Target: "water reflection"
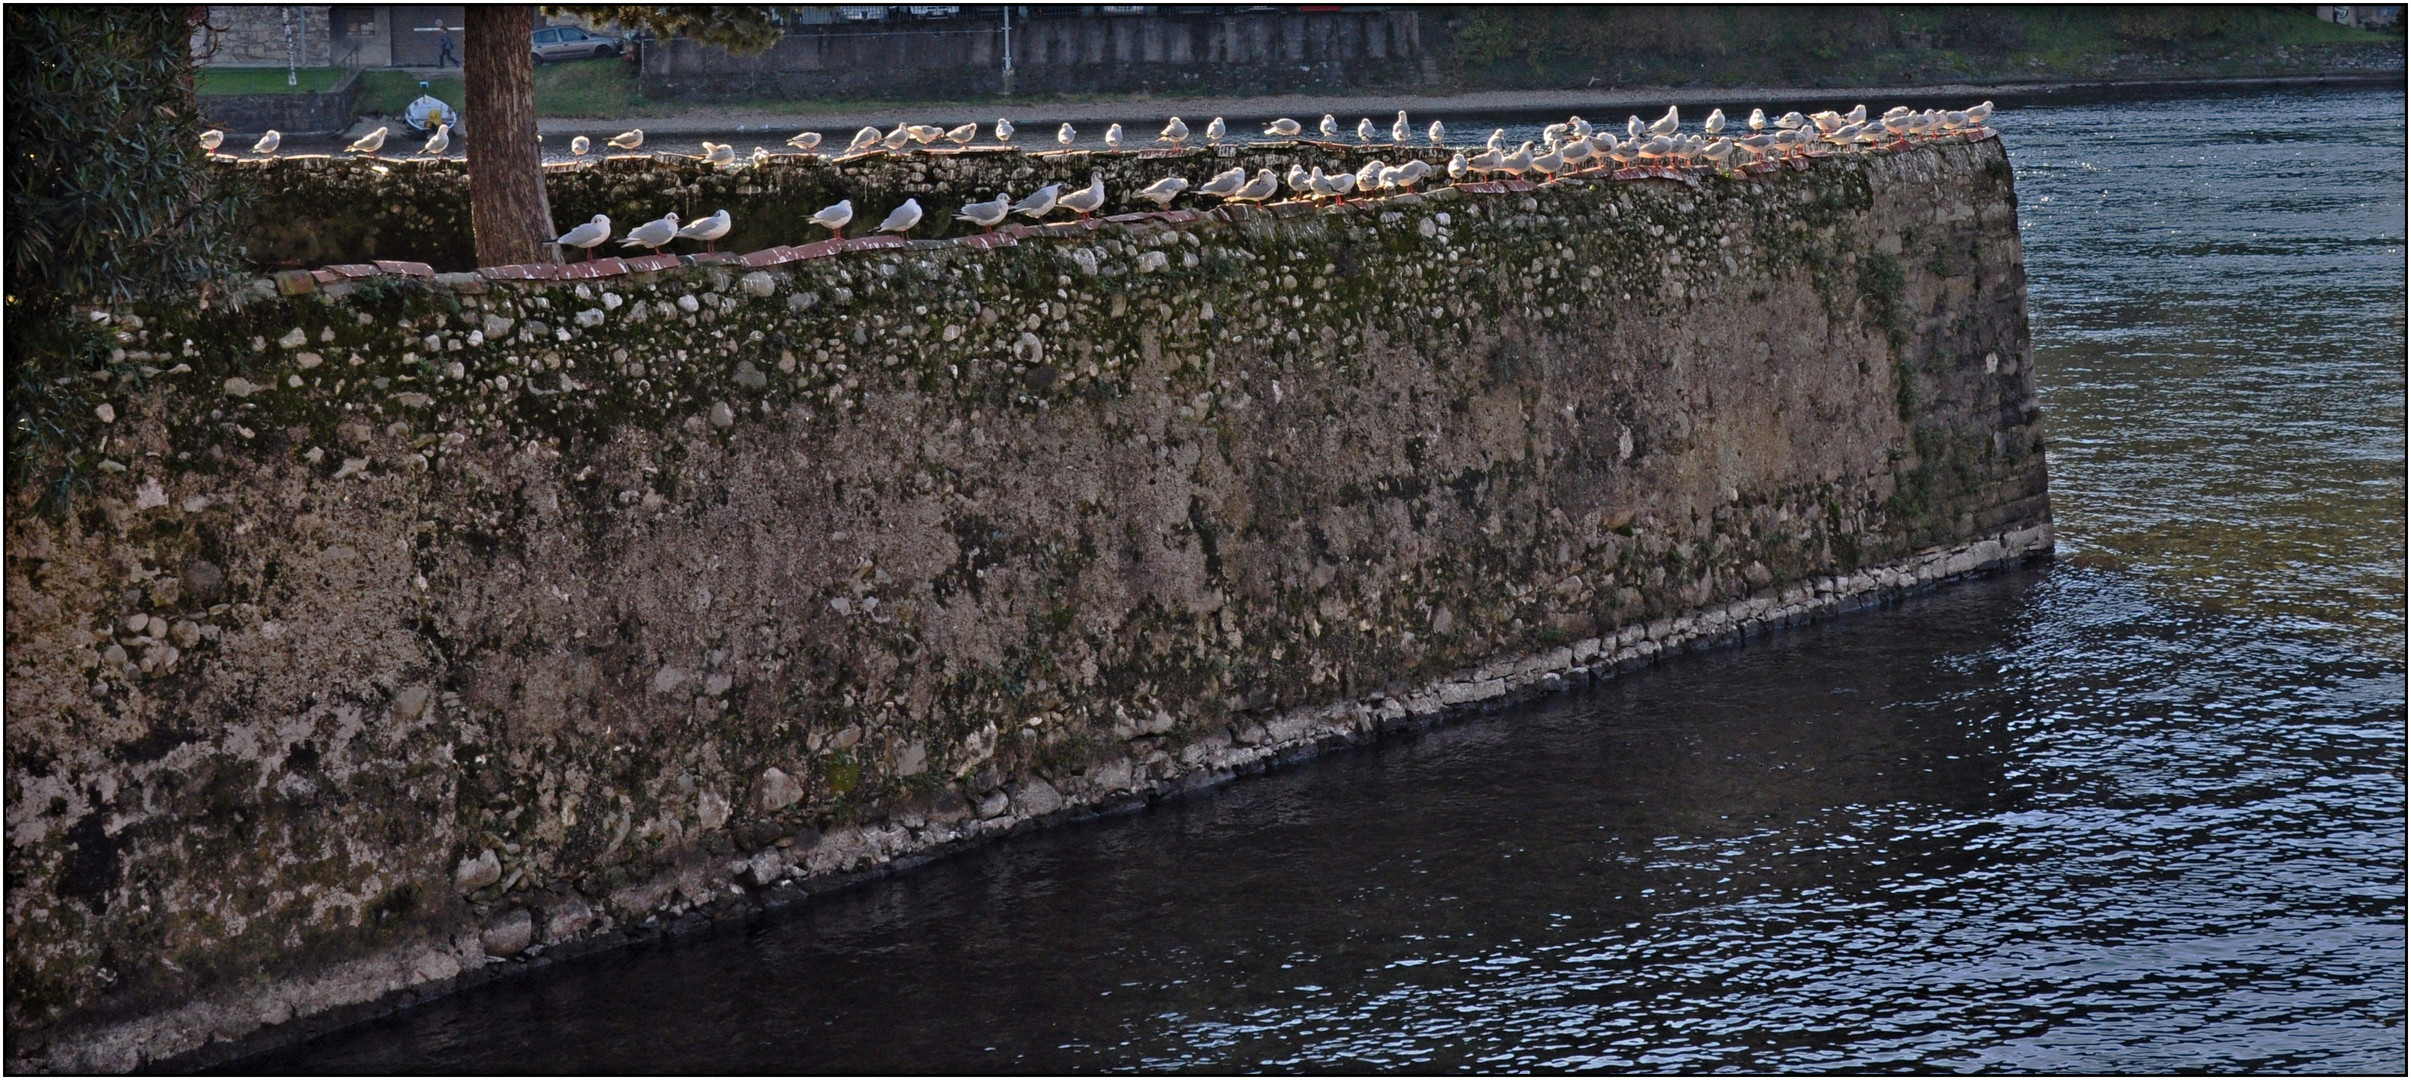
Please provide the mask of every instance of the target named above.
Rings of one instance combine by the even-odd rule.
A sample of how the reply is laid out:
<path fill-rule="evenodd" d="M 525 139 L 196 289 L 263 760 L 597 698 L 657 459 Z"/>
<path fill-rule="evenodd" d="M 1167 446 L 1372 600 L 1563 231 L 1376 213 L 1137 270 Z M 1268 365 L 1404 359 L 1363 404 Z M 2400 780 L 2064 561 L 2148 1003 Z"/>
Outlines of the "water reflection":
<path fill-rule="evenodd" d="M 2331 92 L 2018 111 L 2005 124 L 2018 181 L 2057 515 L 2067 553 L 2131 566 L 2187 602 L 2262 615 L 2291 631 L 2335 635 L 2370 653 L 2402 660 L 2404 587 L 2405 101 L 2399 93 Z"/>

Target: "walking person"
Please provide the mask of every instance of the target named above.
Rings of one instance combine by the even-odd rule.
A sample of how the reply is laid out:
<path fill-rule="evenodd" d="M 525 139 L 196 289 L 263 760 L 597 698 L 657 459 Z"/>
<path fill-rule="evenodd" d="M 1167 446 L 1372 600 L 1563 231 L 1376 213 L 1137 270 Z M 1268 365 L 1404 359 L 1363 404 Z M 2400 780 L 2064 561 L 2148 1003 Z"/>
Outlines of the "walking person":
<path fill-rule="evenodd" d="M 452 66 L 461 66 L 454 50 L 454 45 L 450 27 L 439 27 L 439 37 L 438 41 L 439 51 L 439 68 L 448 64 Z"/>

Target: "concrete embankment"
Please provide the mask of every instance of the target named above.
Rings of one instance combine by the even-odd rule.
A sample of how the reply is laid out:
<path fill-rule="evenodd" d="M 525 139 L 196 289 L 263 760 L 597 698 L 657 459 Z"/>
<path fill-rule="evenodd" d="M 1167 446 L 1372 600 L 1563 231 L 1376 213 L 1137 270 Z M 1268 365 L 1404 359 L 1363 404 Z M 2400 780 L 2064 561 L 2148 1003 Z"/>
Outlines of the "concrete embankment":
<path fill-rule="evenodd" d="M 1166 796 L 1340 744 L 2049 550 L 2049 514 L 2011 176 L 1998 141 L 1938 144 L 1755 176 L 1453 189 L 1341 209 L 1156 216 L 956 243 L 772 250 L 753 265 L 624 264 L 608 277 L 554 280 L 338 272 L 220 302 L 115 312 L 120 348 L 157 375 L 116 388 L 99 487 L 66 518 L 13 514 L 8 525 L 8 1031 L 15 1068 L 123 1069 L 400 993 L 420 992 L 718 907 L 796 894 L 1026 826 Z M 1026 165 L 998 156 L 977 189 Z"/>

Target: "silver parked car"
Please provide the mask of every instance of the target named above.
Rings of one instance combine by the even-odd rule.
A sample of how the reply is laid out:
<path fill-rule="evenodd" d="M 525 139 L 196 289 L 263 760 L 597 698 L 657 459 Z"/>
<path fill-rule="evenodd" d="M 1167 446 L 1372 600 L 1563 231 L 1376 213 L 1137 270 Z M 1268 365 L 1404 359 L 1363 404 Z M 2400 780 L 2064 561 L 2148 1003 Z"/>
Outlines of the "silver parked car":
<path fill-rule="evenodd" d="M 532 52 L 536 62 L 610 57 L 619 55 L 624 45 L 619 38 L 596 34 L 574 26 L 556 26 L 535 30 L 532 35 Z"/>

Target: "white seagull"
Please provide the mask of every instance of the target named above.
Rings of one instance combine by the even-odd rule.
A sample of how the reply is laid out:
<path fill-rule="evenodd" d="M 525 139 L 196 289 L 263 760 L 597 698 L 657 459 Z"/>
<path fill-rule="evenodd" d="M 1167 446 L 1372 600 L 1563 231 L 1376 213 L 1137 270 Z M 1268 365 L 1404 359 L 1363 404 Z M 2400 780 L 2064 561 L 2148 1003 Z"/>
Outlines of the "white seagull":
<path fill-rule="evenodd" d="M 1381 179 L 1387 164 L 1377 159 L 1372 159 L 1354 173 L 1356 190 L 1368 194 L 1380 190 L 1382 186 Z"/>
<path fill-rule="evenodd" d="M 1532 141 L 1525 141 L 1516 152 L 1506 155 L 1502 160 L 1499 167 L 1512 175 L 1520 176 L 1524 172 L 1531 168 L 1534 158 Z"/>
<path fill-rule="evenodd" d="M 1183 145 L 1191 132 L 1188 126 L 1177 116 L 1173 116 L 1158 136 L 1158 141 L 1171 143 L 1177 147 Z"/>
<path fill-rule="evenodd" d="M 589 262 L 593 256 L 593 249 L 609 239 L 612 231 L 612 223 L 607 215 L 597 214 L 587 223 L 579 226 L 558 238 L 557 243 L 566 248 L 571 247 L 586 249 Z"/>
<path fill-rule="evenodd" d="M 892 232 L 901 235 L 908 232 L 920 222 L 923 212 L 916 199 L 908 198 L 905 203 L 894 209 L 874 232 Z"/>
<path fill-rule="evenodd" d="M 1408 123 L 1407 114 L 1404 110 L 1399 110 L 1391 129 L 1392 140 L 1394 144 L 1403 145 L 1411 140 L 1411 129 Z"/>
<path fill-rule="evenodd" d="M 1323 171 L 1322 166 L 1318 165 L 1306 176 L 1307 194 L 1311 198 L 1329 197 L 1335 195 L 1337 190 L 1333 185 L 1333 179 Z"/>
<path fill-rule="evenodd" d="M 970 221 L 983 227 L 983 231 L 990 231 L 1005 219 L 1010 209 L 1011 198 L 1008 193 L 999 192 L 994 200 L 964 204 L 955 219 Z"/>
<path fill-rule="evenodd" d="M 434 157 L 441 157 L 448 149 L 450 142 L 450 124 L 440 124 L 435 134 L 427 141 L 421 152 Z"/>
<path fill-rule="evenodd" d="M 1227 127 L 1222 117 L 1216 116 L 1209 123 L 1205 131 L 1205 138 L 1210 143 L 1218 143 L 1227 135 Z"/>
<path fill-rule="evenodd" d="M 881 134 L 877 128 L 870 126 L 862 127 L 853 137 L 848 148 L 848 153 L 865 152 L 881 143 Z"/>
<path fill-rule="evenodd" d="M 1071 210 L 1083 218 L 1102 207 L 1105 201 L 1105 186 L 1101 171 L 1092 171 L 1092 180 L 1086 188 L 1061 197 L 1058 204 L 1063 208 Z"/>
<path fill-rule="evenodd" d="M 680 220 L 674 211 L 660 219 L 643 224 L 630 231 L 621 241 L 623 247 L 644 247 L 652 249 L 657 253 L 659 248 L 672 242 L 677 235 Z"/>
<path fill-rule="evenodd" d="M 707 252 L 716 250 L 716 240 L 724 236 L 730 231 L 732 223 L 728 213 L 723 207 L 712 216 L 697 220 L 682 227 L 677 234 L 680 238 L 704 240 L 707 245 Z"/>
<path fill-rule="evenodd" d="M 200 137 L 200 144 L 205 153 L 214 153 L 222 144 L 224 137 L 224 131 L 216 129 L 212 129 L 202 133 Z"/>
<path fill-rule="evenodd" d="M 1139 197 L 1153 201 L 1161 208 L 1168 208 L 1169 204 L 1184 190 L 1189 186 L 1189 182 L 1184 178 L 1174 176 L 1162 178 L 1136 193 Z"/>
<path fill-rule="evenodd" d="M 1376 137 L 1376 130 L 1370 118 L 1361 118 L 1355 133 L 1362 144 L 1371 144 Z"/>
<path fill-rule="evenodd" d="M 1264 133 L 1269 136 L 1288 138 L 1293 138 L 1301 134 L 1303 129 L 1299 122 L 1291 119 L 1281 118 L 1273 121 L 1267 125 Z"/>
<path fill-rule="evenodd" d="M 1318 127 L 1319 133 L 1327 140 L 1336 140 L 1340 133 L 1340 128 L 1334 116 L 1327 113 L 1322 118 Z"/>
<path fill-rule="evenodd" d="M 642 146 L 644 139 L 644 134 L 641 129 L 632 129 L 608 140 L 607 145 L 616 149 L 629 150 L 635 150 Z"/>
<path fill-rule="evenodd" d="M 590 139 L 584 135 L 580 135 L 573 138 L 570 144 L 570 151 L 573 156 L 585 156 L 590 152 L 591 146 Z"/>
<path fill-rule="evenodd" d="M 824 139 L 820 132 L 807 131 L 795 135 L 786 140 L 787 144 L 796 149 L 807 153 L 816 149 Z"/>
<path fill-rule="evenodd" d="M 1658 120 L 1647 125 L 1645 129 L 1649 135 L 1671 135 L 1680 128 L 1679 109 L 1671 104 L 1667 113 Z"/>
<path fill-rule="evenodd" d="M 1013 204 L 1012 210 L 1034 219 L 1040 219 L 1055 208 L 1060 195 L 1061 184 L 1057 183 L 1046 185 Z"/>
<path fill-rule="evenodd" d="M 966 123 L 946 132 L 945 137 L 959 146 L 966 147 L 977 138 L 979 126 L 975 123 Z"/>
<path fill-rule="evenodd" d="M 996 122 L 993 133 L 998 142 L 1003 143 L 1011 142 L 1016 127 L 1007 119 L 999 118 Z"/>
<path fill-rule="evenodd" d="M 1444 145 L 1445 131 L 1443 123 L 1439 120 L 1434 120 L 1427 130 L 1427 136 L 1431 146 L 1438 147 Z"/>
<path fill-rule="evenodd" d="M 375 156 L 382 146 L 388 134 L 388 127 L 381 126 L 374 131 L 353 142 L 346 148 L 348 152 Z"/>
<path fill-rule="evenodd" d="M 1278 191 L 1281 185 L 1279 177 L 1269 168 L 1259 169 L 1258 175 L 1228 198 L 1232 201 L 1254 201 L 1259 202 L 1268 199 Z"/>
<path fill-rule="evenodd" d="M 1118 123 L 1113 123 L 1105 132 L 1104 141 L 1109 151 L 1119 151 L 1122 141 L 1122 126 Z"/>
<path fill-rule="evenodd" d="M 281 133 L 272 129 L 264 134 L 254 145 L 252 152 L 259 155 L 274 155 L 281 142 Z"/>
<path fill-rule="evenodd" d="M 1196 191 L 1200 195 L 1208 195 L 1226 198 L 1241 189 L 1248 181 L 1244 168 L 1235 167 L 1211 178 Z"/>
<path fill-rule="evenodd" d="M 854 210 L 849 198 L 815 212 L 808 218 L 811 223 L 830 229 L 835 238 L 842 239 L 843 230 L 852 219 Z"/>
<path fill-rule="evenodd" d="M 1072 146 L 1076 138 L 1076 133 L 1072 124 L 1065 122 L 1059 128 L 1056 138 L 1059 145 L 1066 147 Z"/>

